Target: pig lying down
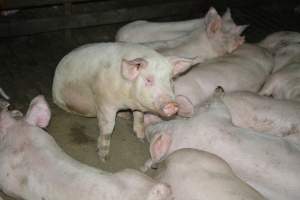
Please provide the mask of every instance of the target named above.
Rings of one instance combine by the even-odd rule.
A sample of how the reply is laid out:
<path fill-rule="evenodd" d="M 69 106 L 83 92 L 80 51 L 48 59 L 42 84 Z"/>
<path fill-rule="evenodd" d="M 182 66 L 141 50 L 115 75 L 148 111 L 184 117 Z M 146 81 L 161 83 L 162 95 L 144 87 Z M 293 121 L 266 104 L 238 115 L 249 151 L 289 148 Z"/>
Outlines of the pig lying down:
<path fill-rule="evenodd" d="M 218 14 L 214 8 L 209 10 L 204 19 L 204 26 L 196 29 L 191 32 L 185 36 L 171 41 L 166 42 L 165 41 L 166 45 L 162 45 L 161 44 L 162 48 L 155 48 L 164 55 L 173 55 L 194 58 L 192 57 L 196 57 L 202 62 L 209 59 L 221 56 L 227 53 L 230 53 L 242 44 L 244 43 L 244 37 L 240 35 L 247 26 L 238 26 L 231 20 L 231 25 L 225 23 L 222 19 Z M 156 43 L 162 43 L 161 41 Z M 144 44 L 148 46 L 146 42 Z"/>
<path fill-rule="evenodd" d="M 213 94 L 216 87 L 221 85 L 227 92 L 238 91 L 249 91 L 256 92 L 260 89 L 268 75 L 270 74 L 273 66 L 273 59 L 271 54 L 267 50 L 256 45 L 248 44 L 244 44 L 231 54 L 226 55 L 222 57 L 216 58 L 204 63 L 199 64 L 194 67 L 186 74 L 177 78 L 175 81 L 175 93 L 180 101 L 178 101 L 180 109 L 179 110 L 179 114 L 183 116 L 191 116 L 193 106 L 197 106 L 203 103 Z"/>
<path fill-rule="evenodd" d="M 300 103 L 292 101 L 286 100 L 279 100 L 249 92 L 235 92 L 231 93 L 226 93 L 222 98 L 223 103 L 226 105 L 231 115 L 233 124 L 240 127 L 247 128 L 251 128 L 259 132 L 271 133 L 277 136 L 285 137 L 290 136 L 297 134 L 300 138 Z"/>
<path fill-rule="evenodd" d="M 263 88 L 261 89 L 260 94 L 263 95 L 272 96 L 278 99 L 288 99 L 293 100 L 300 101 L 300 42 L 295 44 L 291 44 L 278 50 L 275 55 L 275 60 L 281 61 L 279 70 L 274 73 L 267 79 L 265 84 Z M 299 35 L 299 41 L 300 39 L 300 33 Z"/>
<path fill-rule="evenodd" d="M 140 43 L 155 49 L 164 55 L 180 56 L 190 58 L 197 57 L 200 63 L 206 60 L 223 55 L 234 50 L 244 42 L 244 37 L 239 36 L 246 27 L 247 26 L 237 26 L 232 19 L 229 10 L 226 13 L 222 19 L 214 8 L 211 8 L 208 12 L 205 17 L 201 19 L 181 22 L 159 23 L 142 22 L 140 21 L 127 25 L 121 29 L 117 35 L 117 40 Z M 173 35 L 182 34 L 183 31 L 185 34 L 176 38 L 172 38 Z M 161 40 L 160 36 L 165 37 L 169 36 L 171 39 Z M 147 37 L 155 38 L 152 41 L 148 42 Z M 136 35 L 141 35 L 145 40 L 143 41 Z M 139 33 L 135 34 L 131 34 L 132 29 Z M 126 36 L 120 39 L 122 34 Z M 177 30 L 181 27 L 182 31 Z M 157 32 L 157 34 L 153 34 L 153 32 Z M 130 34 L 132 38 L 128 37 Z M 148 27 L 145 29 L 141 28 Z"/>
<path fill-rule="evenodd" d="M 300 192 L 299 194 L 300 182 L 299 176 L 300 170 L 300 146 L 290 140 L 270 134 L 259 133 L 251 129 L 235 127 L 232 123 L 232 119 L 229 110 L 220 97 L 213 97 L 208 104 L 204 104 L 197 110 L 192 118 L 184 119 L 177 119 L 169 121 L 163 121 L 153 125 L 149 125 L 146 129 L 146 135 L 150 142 L 150 152 L 153 163 L 157 162 L 163 159 L 176 150 L 184 148 L 193 148 L 209 152 L 218 155 L 230 165 L 237 176 L 250 185 L 268 199 L 277 200 L 291 200 L 300 199 Z"/>
<path fill-rule="evenodd" d="M 195 149 L 182 149 L 171 153 L 163 163 L 159 164 L 159 168 L 155 176 L 157 180 L 167 183 L 171 186 L 175 200 L 253 200 L 261 200 L 265 199 L 259 193 L 236 176 L 228 164 L 222 159 L 217 156 L 204 151 L 200 151 Z"/>
<path fill-rule="evenodd" d="M 128 24 L 120 28 L 116 34 L 115 39 L 116 41 L 127 42 L 138 43 L 142 43 L 160 41 L 171 40 L 183 36 L 199 27 L 203 25 L 203 18 L 188 20 L 184 21 L 172 22 L 152 22 L 141 20 L 135 21 Z"/>
<path fill-rule="evenodd" d="M 279 70 L 288 64 L 294 62 L 295 58 L 296 60 L 298 55 L 299 58 L 299 53 L 300 51 L 298 46 L 297 48 L 297 43 L 299 46 L 300 40 L 300 33 L 296 32 L 286 31 L 279 31 L 281 32 L 276 32 L 268 36 L 258 44 L 263 47 L 268 49 L 273 54 L 275 62 L 274 64 L 273 73 Z"/>
<path fill-rule="evenodd" d="M 105 159 L 109 152 L 110 140 L 110 136 L 113 131 L 117 111 L 126 109 L 130 109 L 134 111 L 135 122 L 140 122 L 143 118 L 142 112 L 148 111 L 150 112 L 159 113 L 163 116 L 173 116 L 178 110 L 172 86 L 172 78 L 195 64 L 195 60 L 176 57 L 165 57 L 153 50 L 138 44 L 114 43 L 97 43 L 85 45 L 72 51 L 63 58 L 58 65 L 54 77 L 52 90 L 54 101 L 58 106 L 67 111 L 89 117 L 97 117 L 100 131 L 100 135 L 98 141 L 98 153 L 101 159 Z M 144 138 L 144 131 L 138 126 L 134 125 L 134 128 L 139 138 Z"/>
<path fill-rule="evenodd" d="M 0 189 L 12 197 L 30 200 L 52 199 L 59 200 L 99 200 L 139 200 L 143 199 L 152 200 L 167 200 L 171 199 L 171 192 L 169 186 L 158 182 L 137 171 L 128 169 L 112 174 L 80 163 L 64 153 L 51 136 L 42 129 L 48 125 L 50 118 L 50 109 L 42 96 L 36 96 L 32 101 L 24 119 L 18 120 L 14 119 L 5 108 L 0 115 Z"/>

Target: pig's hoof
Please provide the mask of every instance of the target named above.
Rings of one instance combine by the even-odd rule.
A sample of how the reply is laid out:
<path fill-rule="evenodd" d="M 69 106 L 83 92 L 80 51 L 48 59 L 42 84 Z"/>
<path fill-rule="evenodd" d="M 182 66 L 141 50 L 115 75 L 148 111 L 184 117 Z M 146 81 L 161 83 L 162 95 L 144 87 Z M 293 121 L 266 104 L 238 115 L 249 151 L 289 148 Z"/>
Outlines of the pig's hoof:
<path fill-rule="evenodd" d="M 141 143 L 145 143 L 145 138 L 138 138 Z"/>
<path fill-rule="evenodd" d="M 101 151 L 98 147 L 97 149 L 97 153 L 99 157 L 99 159 L 103 162 L 105 162 L 109 160 L 109 156 L 108 153 Z"/>
<path fill-rule="evenodd" d="M 107 162 L 109 160 L 109 156 L 105 156 L 100 158 L 102 162 Z"/>

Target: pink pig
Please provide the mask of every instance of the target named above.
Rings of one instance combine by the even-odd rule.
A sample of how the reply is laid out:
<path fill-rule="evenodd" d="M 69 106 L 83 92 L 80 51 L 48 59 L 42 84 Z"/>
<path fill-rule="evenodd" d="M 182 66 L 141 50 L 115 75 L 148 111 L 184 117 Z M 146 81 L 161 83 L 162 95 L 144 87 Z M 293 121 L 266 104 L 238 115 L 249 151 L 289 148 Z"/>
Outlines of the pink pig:
<path fill-rule="evenodd" d="M 193 148 L 209 152 L 215 154 L 225 160 L 231 167 L 238 177 L 250 185 L 268 199 L 277 200 L 291 200 L 300 199 L 300 192 L 299 194 L 300 182 L 299 176 L 300 170 L 300 148 L 299 144 L 289 137 L 281 137 L 275 136 L 271 133 L 262 133 L 246 128 L 241 128 L 233 125 L 231 115 L 225 103 L 221 100 L 222 95 L 219 91 L 214 97 L 197 109 L 194 116 L 187 119 L 181 118 L 168 121 L 162 121 L 153 125 L 146 126 L 146 135 L 150 142 L 150 152 L 152 161 L 147 162 L 146 165 L 165 159 L 168 155 L 177 150 L 185 148 Z"/>
<path fill-rule="evenodd" d="M 73 159 L 62 150 L 56 143 L 52 136 L 42 129 L 48 125 L 50 118 L 50 110 L 43 96 L 38 96 L 33 99 L 25 116 L 23 119 L 17 120 L 5 109 L 0 113 L 0 189 L 12 197 L 30 200 L 41 200 L 45 199 L 66 200 L 96 200 L 100 199 L 105 200 L 172 200 L 171 191 L 168 185 L 160 183 L 135 170 L 127 169 L 115 173 L 111 173 L 87 166 Z"/>
<path fill-rule="evenodd" d="M 140 124 L 143 118 L 143 112 L 147 111 L 151 112 L 158 113 L 164 116 L 173 116 L 178 110 L 172 86 L 172 78 L 183 72 L 196 62 L 194 59 L 188 59 L 176 57 L 166 57 L 149 48 L 138 44 L 122 43 L 97 43 L 85 45 L 72 51 L 63 58 L 59 63 L 56 69 L 53 84 L 53 98 L 55 103 L 64 110 L 87 117 L 97 117 L 100 131 L 100 135 L 98 139 L 98 154 L 103 161 L 109 153 L 110 139 L 115 123 L 116 113 L 120 110 L 131 109 L 134 113 L 134 129 L 139 138 L 144 138 L 144 132 L 143 128 Z"/>

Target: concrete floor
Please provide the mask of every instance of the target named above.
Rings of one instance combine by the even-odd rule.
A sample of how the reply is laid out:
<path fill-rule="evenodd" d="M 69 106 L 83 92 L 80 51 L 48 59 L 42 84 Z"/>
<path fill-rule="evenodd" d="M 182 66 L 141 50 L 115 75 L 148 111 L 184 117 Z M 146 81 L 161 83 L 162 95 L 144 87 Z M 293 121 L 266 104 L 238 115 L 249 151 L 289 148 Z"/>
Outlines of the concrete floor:
<path fill-rule="evenodd" d="M 65 41 L 64 32 L 56 32 L 23 37 L 0 39 L 0 86 L 8 93 L 11 98 L 11 104 L 15 108 L 25 112 L 31 99 L 39 94 L 44 94 L 52 110 L 52 119 L 47 131 L 54 137 L 63 150 L 74 158 L 86 164 L 112 172 L 127 168 L 133 168 L 138 169 L 149 157 L 148 149 L 148 144 L 140 142 L 134 135 L 132 129 L 132 121 L 118 118 L 117 117 L 116 126 L 113 133 L 111 147 L 110 158 L 106 163 L 102 163 L 98 158 L 96 152 L 96 139 L 98 136 L 98 130 L 97 123 L 95 118 L 86 118 L 69 114 L 60 109 L 52 103 L 51 90 L 52 80 L 55 68 L 60 59 L 67 53 L 74 48 L 82 44 L 99 41 L 112 41 L 115 33 L 120 25 L 102 26 L 98 28 L 81 29 L 72 31 L 72 40 Z M 251 23 L 248 17 L 241 14 L 239 19 L 234 16 L 240 23 L 253 25 L 246 31 L 247 41 L 256 41 L 262 38 L 271 32 L 286 29 L 286 27 L 280 27 L 273 24 L 270 30 L 265 25 L 256 27 L 255 23 L 260 25 L 259 19 Z M 3 196 L 5 200 L 11 199 L 0 192 L 0 196 Z M 239 12 L 232 9 L 234 14 Z M 292 28 L 291 30 L 300 30 Z M 264 16 L 263 20 L 267 20 Z M 293 21 L 288 19 L 286 21 Z"/>

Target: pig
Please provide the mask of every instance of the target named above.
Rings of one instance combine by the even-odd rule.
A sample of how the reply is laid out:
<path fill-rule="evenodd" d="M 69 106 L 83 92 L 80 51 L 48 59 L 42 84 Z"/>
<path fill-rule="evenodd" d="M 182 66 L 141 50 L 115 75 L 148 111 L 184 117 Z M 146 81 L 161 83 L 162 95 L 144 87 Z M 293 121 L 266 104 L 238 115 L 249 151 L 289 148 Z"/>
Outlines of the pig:
<path fill-rule="evenodd" d="M 204 63 L 199 64 L 195 66 L 187 73 L 177 78 L 174 83 L 175 91 L 177 98 L 177 102 L 179 105 L 178 115 L 185 117 L 189 117 L 193 115 L 193 107 L 201 104 L 207 100 L 214 93 L 214 89 L 218 86 L 222 86 L 227 92 L 238 91 L 245 91 L 258 92 L 261 87 L 273 68 L 273 57 L 266 49 L 253 44 L 244 44 L 231 54 L 226 55 L 222 57 L 216 58 Z"/>
<path fill-rule="evenodd" d="M 227 106 L 232 118 L 232 123 L 237 126 L 245 128 L 251 128 L 259 132 L 269 133 L 273 134 L 277 136 L 284 137 L 296 134 L 300 137 L 300 102 L 298 102 L 287 100 L 280 100 L 265 96 L 261 96 L 255 93 L 242 91 L 243 92 L 238 92 L 226 93 L 222 98 L 223 103 Z"/>
<path fill-rule="evenodd" d="M 244 43 L 244 37 L 240 35 L 247 26 L 238 26 L 234 23 L 228 10 L 229 14 L 225 14 L 223 20 L 214 8 L 211 8 L 206 15 L 201 26 L 182 36 L 174 39 L 161 41 L 146 42 L 142 43 L 142 44 L 155 49 L 164 55 L 169 56 L 179 56 L 189 58 L 193 58 L 197 57 L 199 62 L 204 62 L 205 60 L 220 56 L 231 52 Z"/>
<path fill-rule="evenodd" d="M 221 158 L 213 154 L 207 152 L 194 149 L 181 149 L 172 153 L 161 163 L 159 163 L 159 167 L 154 174 L 155 179 L 169 184 L 173 190 L 173 194 L 176 200 L 199 200 L 203 199 L 208 200 L 261 200 L 266 199 L 254 189 L 236 176 L 228 164 Z"/>
<path fill-rule="evenodd" d="M 118 30 L 115 37 L 115 41 L 126 42 L 139 43 L 143 43 L 159 41 L 165 41 L 170 40 L 181 37 L 203 25 L 203 18 L 198 18 L 200 19 L 196 19 L 174 22 L 152 22 L 141 20 L 135 21 L 125 25 Z"/>
<path fill-rule="evenodd" d="M 94 44 L 87 44 L 72 51 L 63 58 L 59 63 L 56 69 L 53 82 L 52 94 L 54 102 L 60 107 L 66 111 L 88 117 L 97 117 L 100 131 L 100 135 L 98 139 L 98 154 L 102 160 L 106 160 L 109 152 L 110 143 L 110 139 L 115 123 L 116 114 L 118 110 L 130 109 L 134 111 L 134 130 L 139 138 L 144 138 L 144 131 L 138 125 L 143 119 L 143 112 L 148 111 L 158 113 L 164 116 L 173 116 L 178 110 L 172 86 L 172 78 L 183 72 L 196 62 L 195 59 L 188 59 L 177 57 L 166 57 L 147 47 L 138 44 L 122 43 L 96 43 Z"/>
<path fill-rule="evenodd" d="M 261 46 L 268 49 L 273 55 L 275 60 L 274 67 L 272 73 L 273 73 L 279 70 L 289 63 L 291 63 L 295 58 L 295 56 L 299 55 L 300 50 L 296 47 L 300 42 L 300 33 L 296 32 L 288 31 L 280 31 L 267 36 L 265 39 L 258 43 Z M 297 45 L 295 46 L 292 45 Z"/>
<path fill-rule="evenodd" d="M 270 134 L 257 132 L 251 129 L 238 127 L 233 125 L 231 116 L 227 107 L 222 101 L 221 96 L 225 95 L 218 91 L 210 100 L 197 108 L 193 117 L 189 118 L 178 118 L 174 120 L 166 121 L 162 121 L 158 123 L 146 126 L 146 134 L 147 138 L 150 142 L 150 150 L 151 160 L 146 163 L 147 166 L 165 159 L 170 153 L 183 148 L 191 148 L 206 151 L 215 154 L 225 160 L 231 167 L 236 175 L 263 195 L 265 198 L 275 200 L 291 200 L 300 199 L 300 180 L 299 176 L 300 170 L 300 145 L 284 137 L 280 137 Z"/>
<path fill-rule="evenodd" d="M 209 10 L 204 19 L 204 26 L 194 30 L 186 35 L 184 39 L 180 38 L 167 43 L 167 44 L 160 48 L 155 48 L 164 55 L 173 56 L 181 56 L 190 58 L 197 57 L 199 60 L 199 62 L 203 62 L 209 59 L 221 56 L 227 53 L 230 53 L 244 43 L 244 36 L 239 36 L 246 27 L 247 26 L 239 26 L 235 25 L 233 20 L 231 24 L 226 26 L 226 24 L 218 14 L 214 8 Z M 176 44 L 172 46 L 172 42 Z M 157 42 L 160 43 L 165 43 L 163 42 Z"/>
<path fill-rule="evenodd" d="M 120 41 L 136 43 L 147 43 L 167 41 L 171 41 L 175 39 L 181 38 L 187 35 L 191 32 L 197 29 L 204 29 L 205 25 L 205 17 L 200 18 L 182 21 L 172 22 L 151 22 L 143 20 L 134 21 L 120 28 L 116 34 L 115 40 Z M 223 16 L 224 27 L 227 27 L 228 31 L 236 26 L 231 16 L 230 8 L 229 10 L 228 8 Z M 207 13 L 218 13 L 212 6 Z"/>
<path fill-rule="evenodd" d="M 282 64 L 279 70 L 269 76 L 259 94 L 273 97 L 277 99 L 287 99 L 291 100 L 300 101 L 300 43 L 294 43 L 296 44 L 291 44 L 286 47 L 284 47 L 277 51 L 275 55 L 275 60 L 279 60 Z"/>
<path fill-rule="evenodd" d="M 172 199 L 171 189 L 168 185 L 158 182 L 136 170 L 131 169 L 127 169 L 114 173 L 106 172 L 83 164 L 73 159 L 65 153 L 57 144 L 52 136 L 42 129 L 48 125 L 51 115 L 48 105 L 43 96 L 40 95 L 34 98 L 31 102 L 28 110 L 24 118 L 17 120 L 12 117 L 7 109 L 2 110 L 0 114 L 0 189 L 12 197 L 30 200 L 52 199 L 59 200 L 96 200 L 100 199 L 107 200 L 139 200 L 143 199 L 152 200 L 167 200 Z"/>

